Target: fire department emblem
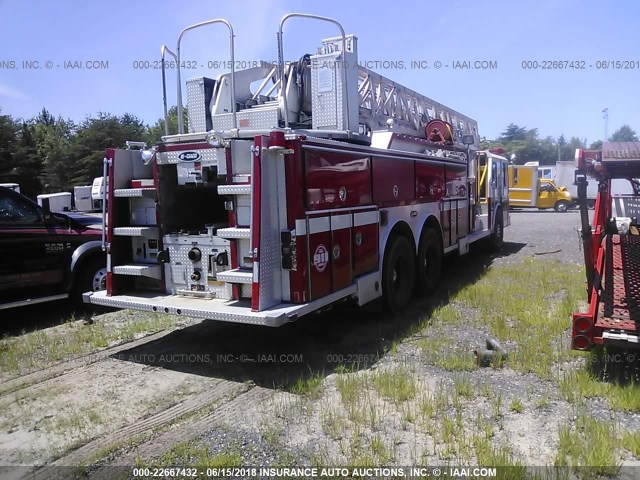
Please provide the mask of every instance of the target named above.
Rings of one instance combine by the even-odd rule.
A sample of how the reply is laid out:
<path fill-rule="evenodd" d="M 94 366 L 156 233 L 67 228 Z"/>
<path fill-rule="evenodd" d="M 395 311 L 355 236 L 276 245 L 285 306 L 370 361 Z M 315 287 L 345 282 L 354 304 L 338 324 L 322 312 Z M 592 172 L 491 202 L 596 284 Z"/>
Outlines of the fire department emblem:
<path fill-rule="evenodd" d="M 316 249 L 313 258 L 313 264 L 318 272 L 321 273 L 326 269 L 329 259 L 329 253 L 326 247 L 322 244 L 319 244 Z"/>

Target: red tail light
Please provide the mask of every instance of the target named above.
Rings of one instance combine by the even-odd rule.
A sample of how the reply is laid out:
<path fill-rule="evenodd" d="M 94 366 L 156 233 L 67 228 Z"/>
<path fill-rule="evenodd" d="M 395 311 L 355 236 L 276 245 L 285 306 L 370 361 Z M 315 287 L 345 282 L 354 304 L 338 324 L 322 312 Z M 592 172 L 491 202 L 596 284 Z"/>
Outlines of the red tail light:
<path fill-rule="evenodd" d="M 585 162 L 584 151 L 581 149 L 576 149 L 575 160 L 576 158 L 577 164 L 577 169 L 580 170 L 584 170 L 585 168 Z"/>

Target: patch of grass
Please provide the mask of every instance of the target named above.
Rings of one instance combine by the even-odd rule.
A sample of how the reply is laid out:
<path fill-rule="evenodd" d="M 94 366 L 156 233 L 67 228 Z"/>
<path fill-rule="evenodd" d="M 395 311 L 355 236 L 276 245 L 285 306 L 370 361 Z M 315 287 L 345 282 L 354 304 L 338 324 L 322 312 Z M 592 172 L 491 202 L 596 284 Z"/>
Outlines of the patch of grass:
<path fill-rule="evenodd" d="M 510 406 L 510 410 L 516 413 L 522 413 L 524 410 L 524 406 L 522 402 L 519 398 L 514 398 L 511 402 Z"/>
<path fill-rule="evenodd" d="M 471 443 L 478 465 L 491 465 L 500 466 L 504 473 L 508 473 L 507 479 L 526 479 L 526 468 L 521 461 L 514 456 L 511 450 L 506 444 L 498 445 L 494 445 L 490 439 L 483 435 L 474 435 L 471 439 Z M 503 467 L 509 467 L 507 470 Z"/>
<path fill-rule="evenodd" d="M 278 422 L 264 420 L 260 422 L 259 432 L 261 437 L 267 444 L 276 449 L 282 446 L 283 442 L 285 426 Z"/>
<path fill-rule="evenodd" d="M 421 338 L 416 343 L 421 350 L 423 359 L 430 364 L 448 371 L 471 371 L 476 370 L 478 366 L 473 356 L 468 351 L 462 351 L 452 340 L 443 334 Z"/>
<path fill-rule="evenodd" d="M 373 374 L 372 379 L 373 386 L 381 396 L 396 403 L 400 403 L 415 397 L 417 390 L 417 385 L 412 373 L 409 369 L 403 366 L 398 366 L 389 370 L 377 371 Z"/>
<path fill-rule="evenodd" d="M 368 393 L 368 382 L 366 377 L 358 373 L 352 373 L 339 376 L 336 379 L 336 388 L 340 394 L 343 405 L 347 413 L 348 418 L 355 423 L 360 424 L 364 424 L 367 420 L 367 405 L 370 400 Z"/>
<path fill-rule="evenodd" d="M 502 400 L 503 402 L 502 393 L 500 392 L 496 395 L 495 395 L 491 401 L 491 408 L 493 415 L 496 420 L 500 419 L 502 416 Z"/>
<path fill-rule="evenodd" d="M 612 476 L 617 474 L 620 462 L 617 445 L 618 441 L 614 425 L 610 422 L 601 422 L 590 417 L 584 413 L 580 413 L 577 417 L 574 426 L 566 425 L 560 428 L 558 449 L 555 461 L 555 466 L 562 466 L 579 467 L 581 473 L 587 473 L 591 475 L 597 475 Z"/>
<path fill-rule="evenodd" d="M 569 372 L 561 376 L 558 382 L 561 393 L 566 397 L 569 402 L 576 404 L 582 404 L 585 398 L 601 397 L 606 399 L 612 409 L 630 412 L 640 412 L 640 385 L 634 382 L 623 385 L 616 383 L 608 383 L 599 379 L 587 370 L 587 365 L 581 369 Z"/>
<path fill-rule="evenodd" d="M 552 366 L 569 358 L 570 353 L 563 340 L 570 322 L 570 314 L 576 308 L 578 300 L 581 296 L 584 282 L 582 269 L 577 266 L 562 264 L 556 261 L 527 258 L 523 262 L 514 265 L 491 267 L 479 281 L 460 290 L 451 300 L 478 311 L 478 315 L 470 319 L 471 323 L 480 328 L 489 328 L 490 334 L 502 342 L 511 342 L 518 346 L 508 356 L 507 365 L 520 372 L 533 373 L 544 379 L 551 378 Z"/>
<path fill-rule="evenodd" d="M 82 356 L 105 348 L 111 345 L 132 340 L 142 333 L 149 333 L 164 330 L 170 328 L 178 323 L 179 317 L 155 314 L 148 314 L 119 322 L 109 323 L 97 322 L 86 325 L 80 322 L 67 323 L 59 328 L 35 331 L 15 337 L 6 337 L 0 340 L 0 370 L 12 374 L 23 374 L 28 371 L 44 368 L 54 364 L 75 359 Z"/>
<path fill-rule="evenodd" d="M 312 397 L 317 397 L 320 393 L 325 377 L 324 373 L 318 372 L 310 372 L 309 376 L 297 378 L 287 390 L 298 395 L 304 395 Z"/>
<path fill-rule="evenodd" d="M 334 409 L 323 409 L 320 415 L 320 419 L 323 432 L 334 440 L 339 440 L 343 438 L 344 434 L 348 427 L 348 422 L 346 418 Z"/>
<path fill-rule="evenodd" d="M 239 446 L 228 446 L 220 453 L 212 454 L 208 446 L 201 441 L 178 442 L 167 452 L 160 457 L 157 462 L 153 462 L 153 466 L 159 466 L 163 467 L 170 466 L 195 465 L 199 467 L 237 467 L 242 465 L 242 455 Z"/>
<path fill-rule="evenodd" d="M 640 458 L 640 433 L 634 432 L 625 431 L 622 435 L 621 442 L 622 447 L 630 452 L 635 458 Z"/>
<path fill-rule="evenodd" d="M 463 375 L 455 378 L 454 382 L 454 386 L 455 394 L 467 398 L 472 398 L 474 391 L 474 389 L 469 377 L 467 375 Z"/>

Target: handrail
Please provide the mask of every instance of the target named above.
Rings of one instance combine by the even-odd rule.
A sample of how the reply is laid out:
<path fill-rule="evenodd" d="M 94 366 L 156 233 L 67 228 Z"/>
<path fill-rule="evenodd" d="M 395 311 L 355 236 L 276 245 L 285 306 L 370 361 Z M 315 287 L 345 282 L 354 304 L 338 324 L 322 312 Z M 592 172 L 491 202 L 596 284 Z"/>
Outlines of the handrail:
<path fill-rule="evenodd" d="M 165 126 L 165 135 L 169 135 L 168 117 L 167 102 L 166 92 L 165 61 L 165 53 L 169 53 L 174 59 L 177 64 L 177 58 L 176 54 L 171 51 L 166 45 L 162 45 L 161 50 L 162 77 L 163 99 L 164 116 Z"/>
<path fill-rule="evenodd" d="M 107 192 L 108 179 L 107 172 L 107 167 L 111 160 L 104 156 L 103 161 L 103 181 L 102 188 L 103 186 L 102 197 L 102 250 L 106 252 L 106 227 L 107 221 L 106 214 Z"/>
<path fill-rule="evenodd" d="M 225 19 L 214 19 L 194 24 L 183 29 L 178 38 L 176 51 L 177 63 L 177 88 L 178 130 L 179 134 L 184 134 L 183 116 L 181 80 L 180 51 L 180 46 L 183 36 L 189 31 L 204 26 L 217 23 L 223 23 L 229 28 L 231 67 L 231 108 L 233 116 L 233 128 L 237 128 L 235 101 L 235 68 L 234 45 L 234 37 L 232 25 Z"/>
<path fill-rule="evenodd" d="M 343 28 L 341 24 L 335 20 L 330 18 L 311 14 L 295 13 L 291 13 L 284 16 L 281 21 L 277 37 L 278 55 L 278 69 L 280 84 L 283 100 L 284 128 L 288 128 L 288 112 L 286 94 L 286 84 L 284 81 L 284 68 L 283 33 L 283 26 L 286 20 L 293 17 L 307 18 L 321 20 L 335 24 L 340 29 L 342 40 L 342 46 L 343 66 L 342 70 L 343 74 L 343 89 L 346 85 L 347 80 L 346 71 L 346 64 L 344 64 L 344 57 L 346 53 L 346 36 Z M 349 112 L 348 95 L 344 95 L 345 110 Z"/>

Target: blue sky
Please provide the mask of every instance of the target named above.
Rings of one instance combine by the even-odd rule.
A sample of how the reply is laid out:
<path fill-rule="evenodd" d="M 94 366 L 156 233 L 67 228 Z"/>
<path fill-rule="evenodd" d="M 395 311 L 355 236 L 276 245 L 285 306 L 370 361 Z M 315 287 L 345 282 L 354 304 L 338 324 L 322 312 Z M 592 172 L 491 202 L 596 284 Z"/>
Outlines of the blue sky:
<path fill-rule="evenodd" d="M 152 124 L 162 115 L 161 71 L 134 68 L 134 61 L 158 61 L 162 43 L 175 50 L 176 38 L 183 27 L 211 18 L 227 18 L 235 27 L 237 60 L 273 60 L 277 57 L 275 35 L 282 15 L 292 12 L 314 13 L 334 18 L 342 23 L 347 33 L 357 34 L 360 61 L 403 61 L 405 68 L 372 69 L 478 121 L 481 136 L 496 138 L 510 122 L 538 130 L 543 135 L 587 138 L 591 142 L 604 137 L 603 107 L 609 111 L 609 134 L 625 123 L 640 132 L 640 28 L 640 2 L 629 0 L 607 2 L 591 0 L 527 0 L 519 2 L 455 0 L 447 2 L 422 1 L 358 2 L 327 0 L 322 2 L 277 0 L 268 2 L 228 1 L 85 2 L 0 0 L 0 110 L 15 117 L 29 118 L 45 107 L 55 114 L 78 121 L 102 111 L 117 114 L 129 112 Z M 227 32 L 219 25 L 191 33 L 183 42 L 183 58 L 205 66 L 209 60 L 227 60 Z M 335 35 L 334 26 L 294 19 L 285 28 L 285 51 L 287 59 L 296 59 L 305 52 L 314 52 L 321 38 Z M 562 60 L 584 62 L 584 70 L 522 69 L 522 61 Z M 498 62 L 495 69 L 452 69 L 452 62 L 486 60 Z M 64 69 L 64 61 L 108 61 L 106 69 Z M 634 69 L 597 69 L 598 61 L 631 61 Z M 214 77 L 222 71 L 204 69 L 183 71 L 183 78 L 204 75 Z M 175 104 L 175 72 L 168 74 L 170 104 Z M 432 67 L 425 70 L 410 67 L 413 60 L 427 61 Z M 39 69 L 23 69 L 23 61 L 38 61 Z M 443 63 L 439 71 L 433 68 L 435 60 Z"/>

